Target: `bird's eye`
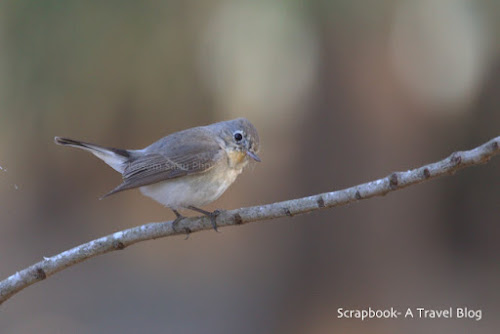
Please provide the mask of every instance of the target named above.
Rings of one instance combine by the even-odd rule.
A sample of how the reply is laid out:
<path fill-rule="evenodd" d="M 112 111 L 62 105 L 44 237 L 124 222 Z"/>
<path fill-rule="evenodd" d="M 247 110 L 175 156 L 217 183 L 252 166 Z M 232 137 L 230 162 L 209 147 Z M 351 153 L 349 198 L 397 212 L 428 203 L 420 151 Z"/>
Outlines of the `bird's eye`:
<path fill-rule="evenodd" d="M 236 132 L 234 135 L 234 139 L 238 142 L 242 140 L 243 138 L 242 134 L 240 132 Z"/>

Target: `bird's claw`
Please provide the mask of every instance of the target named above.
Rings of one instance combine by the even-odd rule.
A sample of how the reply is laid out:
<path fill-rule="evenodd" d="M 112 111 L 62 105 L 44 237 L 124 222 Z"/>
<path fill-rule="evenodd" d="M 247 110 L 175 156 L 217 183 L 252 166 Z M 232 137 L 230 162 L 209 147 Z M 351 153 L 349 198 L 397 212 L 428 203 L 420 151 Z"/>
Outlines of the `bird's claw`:
<path fill-rule="evenodd" d="M 217 209 L 212 212 L 209 213 L 208 217 L 210 218 L 213 228 L 216 232 L 219 232 L 217 226 L 216 220 L 219 215 L 220 215 L 221 212 L 222 211 Z"/>
<path fill-rule="evenodd" d="M 172 228 L 175 233 L 180 232 L 177 230 L 177 226 L 181 220 L 182 220 L 187 217 L 182 216 L 178 211 L 174 210 L 173 210 L 176 216 L 176 218 L 172 223 Z M 185 240 L 187 240 L 188 239 L 191 232 L 191 231 L 188 227 L 184 228 L 184 229 L 186 233 L 186 237 Z"/>
<path fill-rule="evenodd" d="M 213 228 L 216 232 L 219 232 L 217 226 L 216 220 L 218 216 L 222 211 L 217 209 L 212 212 L 207 211 L 193 206 L 189 206 L 188 209 L 201 213 L 209 217 L 212 224 Z"/>

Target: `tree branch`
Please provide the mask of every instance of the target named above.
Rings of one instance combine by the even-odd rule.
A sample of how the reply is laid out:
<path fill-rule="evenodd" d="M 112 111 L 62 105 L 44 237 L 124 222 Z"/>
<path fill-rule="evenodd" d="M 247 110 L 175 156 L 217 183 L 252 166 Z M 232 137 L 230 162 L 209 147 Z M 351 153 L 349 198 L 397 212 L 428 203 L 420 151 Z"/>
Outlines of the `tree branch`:
<path fill-rule="evenodd" d="M 269 220 L 286 216 L 292 216 L 326 208 L 330 208 L 377 196 L 382 196 L 394 191 L 438 177 L 452 174 L 465 167 L 487 163 L 492 156 L 500 153 L 500 136 L 499 136 L 471 150 L 453 153 L 446 159 L 404 172 L 395 172 L 384 178 L 341 190 L 270 204 L 226 211 L 222 211 L 217 218 L 217 226 L 222 227 L 232 225 L 239 225 L 257 221 Z M 128 246 L 142 241 L 211 229 L 212 225 L 207 216 L 182 219 L 177 225 L 175 231 L 172 226 L 172 221 L 146 224 L 114 233 L 78 246 L 51 257 L 46 257 L 41 261 L 20 271 L 0 282 L 0 304 L 21 290 L 66 268 L 94 257 L 113 251 L 123 249 Z"/>

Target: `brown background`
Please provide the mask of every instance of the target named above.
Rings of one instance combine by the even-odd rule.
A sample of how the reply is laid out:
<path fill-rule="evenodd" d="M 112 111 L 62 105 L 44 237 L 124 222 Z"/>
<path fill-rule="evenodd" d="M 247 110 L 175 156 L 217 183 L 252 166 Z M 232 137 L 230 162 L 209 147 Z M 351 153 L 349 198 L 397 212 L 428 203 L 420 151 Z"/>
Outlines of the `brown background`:
<path fill-rule="evenodd" d="M 248 169 L 210 209 L 256 205 L 339 189 L 440 159 L 457 150 L 470 148 L 500 134 L 500 56 L 498 4 L 492 1 L 221 1 L 2 1 L 0 2 L 0 247 L 0 275 L 2 279 L 43 258 L 109 233 L 148 222 L 173 219 L 171 212 L 133 190 L 99 201 L 99 197 L 120 183 L 120 176 L 90 155 L 53 145 L 55 134 L 122 148 L 141 148 L 167 134 L 185 128 L 242 116 L 249 118 L 260 131 L 263 162 Z M 500 181 L 498 157 L 487 165 L 466 170 L 455 175 L 350 206 L 292 218 L 222 229 L 221 233 L 208 232 L 147 242 L 74 266 L 20 293 L 0 307 L 0 333 L 261 333 L 460 332 L 489 333 L 499 328 L 500 296 Z M 483 320 L 381 320 L 365 321 L 337 319 L 337 308 L 444 308 L 465 306 L 483 311 Z"/>

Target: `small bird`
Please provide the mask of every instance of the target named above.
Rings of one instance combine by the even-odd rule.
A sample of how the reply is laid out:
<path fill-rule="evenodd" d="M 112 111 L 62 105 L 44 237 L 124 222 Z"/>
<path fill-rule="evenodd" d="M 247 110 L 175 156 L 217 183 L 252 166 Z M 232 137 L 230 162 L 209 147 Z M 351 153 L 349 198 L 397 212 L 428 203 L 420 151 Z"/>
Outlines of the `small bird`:
<path fill-rule="evenodd" d="M 220 211 L 209 212 L 199 208 L 218 199 L 236 179 L 251 159 L 260 162 L 261 160 L 257 154 L 259 150 L 259 138 L 256 128 L 245 118 L 236 119 L 188 129 L 171 134 L 140 150 L 131 150 L 110 148 L 71 139 L 55 137 L 55 143 L 60 145 L 76 147 L 90 152 L 102 160 L 111 167 L 122 174 L 123 182 L 113 190 L 103 196 L 103 198 L 124 190 L 139 188 L 143 194 L 170 208 L 176 216 L 175 224 L 185 217 L 178 212 L 179 209 L 188 209 L 196 211 L 210 217 L 213 227 L 217 231 L 216 217 Z"/>

